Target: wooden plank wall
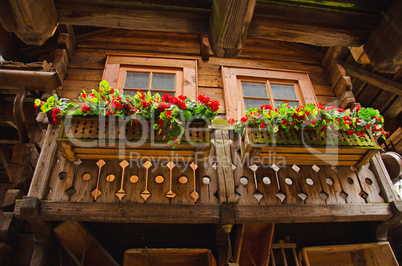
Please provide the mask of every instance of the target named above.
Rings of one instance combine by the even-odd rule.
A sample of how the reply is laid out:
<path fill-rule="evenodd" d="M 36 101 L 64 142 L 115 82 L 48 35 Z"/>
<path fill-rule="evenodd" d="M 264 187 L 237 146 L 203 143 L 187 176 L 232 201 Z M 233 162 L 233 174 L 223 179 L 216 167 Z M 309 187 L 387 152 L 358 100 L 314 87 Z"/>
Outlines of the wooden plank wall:
<path fill-rule="evenodd" d="M 299 49 L 292 49 L 292 45 L 288 43 L 255 39 L 248 39 L 239 57 L 235 59 L 218 58 L 210 54 L 209 61 L 202 61 L 200 54 L 200 36 L 193 34 L 188 34 L 118 30 L 104 30 L 97 34 L 85 37 L 77 36 L 77 50 L 71 61 L 64 84 L 62 97 L 75 99 L 83 89 L 87 90 L 96 89 L 102 76 L 107 53 L 120 53 L 124 54 L 131 53 L 139 55 L 160 56 L 164 57 L 199 58 L 198 77 L 199 94 L 205 94 L 213 100 L 218 100 L 221 105 L 221 118 L 225 112 L 220 65 L 256 68 L 277 68 L 281 69 L 305 71 L 309 73 L 315 91 L 319 102 L 327 104 L 337 100 L 331 89 L 328 80 L 316 55 L 309 54 Z"/>

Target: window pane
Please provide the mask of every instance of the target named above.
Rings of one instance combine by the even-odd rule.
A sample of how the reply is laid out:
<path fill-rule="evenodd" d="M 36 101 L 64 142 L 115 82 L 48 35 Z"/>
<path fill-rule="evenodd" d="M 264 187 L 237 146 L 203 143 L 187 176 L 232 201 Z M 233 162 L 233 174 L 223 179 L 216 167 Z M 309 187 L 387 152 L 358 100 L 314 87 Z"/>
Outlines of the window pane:
<path fill-rule="evenodd" d="M 253 97 L 264 98 L 268 98 L 266 87 L 266 84 L 264 83 L 255 83 L 245 82 L 241 82 L 241 84 L 244 98 L 245 97 Z"/>
<path fill-rule="evenodd" d="M 149 78 L 149 73 L 143 73 L 127 72 L 124 88 L 135 88 L 148 90 Z"/>
<path fill-rule="evenodd" d="M 169 74 L 153 74 L 152 77 L 152 84 L 151 89 L 154 90 L 166 90 L 175 91 L 175 75 Z"/>
<path fill-rule="evenodd" d="M 126 95 L 134 96 L 137 92 L 137 90 L 123 90 L 123 94 Z"/>
<path fill-rule="evenodd" d="M 297 100 L 297 98 L 294 87 L 293 85 L 285 85 L 271 84 L 271 87 L 274 99 L 287 99 L 291 100 L 292 99 Z"/>
<path fill-rule="evenodd" d="M 296 106 L 299 106 L 299 102 L 288 102 L 288 107 L 291 107 L 292 108 Z M 277 100 L 276 102 L 275 100 L 275 106 L 276 108 L 278 104 L 284 104 L 285 102 L 286 101 L 281 101 Z"/>
<path fill-rule="evenodd" d="M 159 91 L 157 92 L 151 91 L 151 94 L 152 96 L 156 94 L 156 93 L 160 93 L 159 94 L 161 97 L 165 94 L 169 94 L 171 96 L 175 96 L 175 95 L 174 91 L 173 93 L 168 92 L 170 93 L 163 91 Z"/>
<path fill-rule="evenodd" d="M 269 101 L 267 100 L 260 100 L 248 99 L 244 99 L 245 108 L 246 110 L 252 107 L 260 108 L 261 106 L 265 104 L 269 104 Z"/>

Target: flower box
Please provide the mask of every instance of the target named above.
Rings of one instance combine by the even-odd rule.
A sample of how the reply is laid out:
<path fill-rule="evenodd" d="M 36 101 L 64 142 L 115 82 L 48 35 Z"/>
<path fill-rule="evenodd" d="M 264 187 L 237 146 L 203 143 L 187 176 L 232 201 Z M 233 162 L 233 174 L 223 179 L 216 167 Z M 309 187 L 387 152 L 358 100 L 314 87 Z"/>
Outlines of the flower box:
<path fill-rule="evenodd" d="M 370 132 L 363 132 L 364 137 L 360 138 L 353 137 L 344 131 L 340 131 L 321 136 L 313 129 L 307 129 L 299 131 L 293 130 L 286 131 L 282 130 L 274 133 L 251 126 L 252 127 L 246 127 L 242 139 L 242 162 L 269 164 L 324 165 L 347 165 L 354 166 L 358 168 L 367 163 L 371 158 L 380 149 Z"/>
<path fill-rule="evenodd" d="M 192 161 L 197 160 L 209 155 L 210 139 L 210 133 L 206 121 L 197 121 L 184 123 L 185 131 L 180 143 L 175 149 L 163 139 L 162 141 L 163 136 L 157 134 L 153 127 L 153 122 L 144 120 L 140 123 L 136 123 L 113 117 L 86 117 L 79 116 L 75 117 L 62 119 L 59 134 L 56 140 L 64 157 L 73 162 L 79 159 L 92 159 L 96 160 L 100 159 L 109 160 L 115 159 L 138 160 L 145 157 L 151 160 L 153 156 L 157 159 L 183 161 Z"/>

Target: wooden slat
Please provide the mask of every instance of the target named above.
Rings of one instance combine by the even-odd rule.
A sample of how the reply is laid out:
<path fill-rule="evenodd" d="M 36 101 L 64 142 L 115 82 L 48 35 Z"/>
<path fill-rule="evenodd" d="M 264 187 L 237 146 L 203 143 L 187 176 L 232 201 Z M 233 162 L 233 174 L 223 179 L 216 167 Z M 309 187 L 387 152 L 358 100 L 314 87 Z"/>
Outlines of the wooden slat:
<path fill-rule="evenodd" d="M 283 223 L 299 223 L 328 222 L 345 222 L 368 221 L 385 221 L 392 217 L 392 212 L 387 204 L 351 204 L 353 205 L 316 204 L 312 205 L 296 204 L 290 205 L 271 205 L 259 206 L 241 205 L 237 206 L 237 217 L 236 222 L 239 223 L 264 222 Z"/>
<path fill-rule="evenodd" d="M 235 192 L 233 175 L 232 168 L 232 163 L 230 151 L 229 135 L 227 130 L 215 130 L 215 144 L 217 163 L 217 169 L 219 189 L 219 194 L 220 202 L 228 201 L 231 202 L 235 202 Z"/>
<path fill-rule="evenodd" d="M 209 38 L 211 49 L 216 56 L 220 57 L 235 58 L 241 51 L 248 33 L 248 28 L 252 19 L 256 0 L 244 0 L 240 1 L 232 0 L 216 0 L 213 4 L 211 8 L 209 31 Z"/>
<path fill-rule="evenodd" d="M 73 220 L 99 222 L 116 222 L 161 223 L 172 224 L 205 223 L 218 224 L 220 221 L 220 205 L 180 205 L 158 204 L 143 204 L 125 203 L 127 204 L 109 203 L 77 202 L 57 202 L 41 201 L 41 210 L 39 216 L 42 219 L 48 221 L 62 221 Z M 16 203 L 15 216 L 20 217 L 20 212 L 21 200 Z"/>

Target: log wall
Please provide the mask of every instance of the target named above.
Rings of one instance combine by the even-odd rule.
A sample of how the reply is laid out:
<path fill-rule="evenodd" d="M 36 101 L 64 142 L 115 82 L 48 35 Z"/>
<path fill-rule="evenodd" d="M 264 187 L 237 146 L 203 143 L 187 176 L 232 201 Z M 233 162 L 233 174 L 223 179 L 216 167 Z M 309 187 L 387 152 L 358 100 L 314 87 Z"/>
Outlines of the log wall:
<path fill-rule="evenodd" d="M 225 112 L 225 108 L 220 65 L 256 68 L 273 68 L 303 71 L 308 72 L 319 102 L 326 104 L 337 101 L 331 89 L 326 75 L 320 63 L 320 57 L 315 50 L 301 50 L 299 46 L 281 42 L 255 39 L 248 39 L 240 55 L 235 59 L 217 58 L 211 53 L 208 61 L 202 61 L 200 54 L 200 35 L 188 34 L 115 30 L 103 30 L 102 32 L 88 36 L 77 37 L 77 48 L 75 54 L 72 58 L 64 83 L 62 97 L 76 99 L 82 90 L 97 89 L 102 76 L 107 53 L 116 53 L 179 58 L 191 57 L 199 59 L 198 72 L 198 93 L 207 95 L 213 100 L 218 100 L 221 105 L 221 118 Z"/>

